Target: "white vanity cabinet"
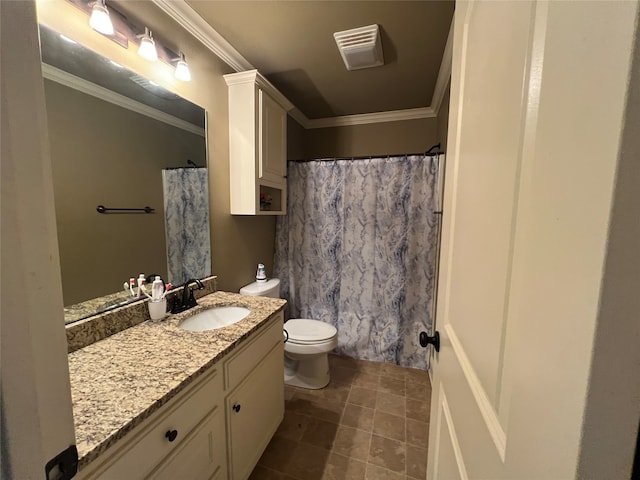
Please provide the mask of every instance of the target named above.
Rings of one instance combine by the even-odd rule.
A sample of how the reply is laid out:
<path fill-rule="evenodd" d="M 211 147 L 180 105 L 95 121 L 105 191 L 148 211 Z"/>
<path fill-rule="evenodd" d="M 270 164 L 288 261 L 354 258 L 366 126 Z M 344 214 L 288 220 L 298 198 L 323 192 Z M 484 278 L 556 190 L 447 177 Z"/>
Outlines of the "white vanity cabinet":
<path fill-rule="evenodd" d="M 283 312 L 271 316 L 259 330 L 240 343 L 236 350 L 215 365 L 199 379 L 150 416 L 81 471 L 76 478 L 109 480 L 136 479 L 245 480 L 249 476 L 283 418 L 284 412 L 283 355 Z"/>
<path fill-rule="evenodd" d="M 171 400 L 86 468 L 80 471 L 78 478 L 109 480 L 153 478 L 171 478 L 171 472 L 180 471 L 185 478 L 200 479 L 209 479 L 220 473 L 226 476 L 226 451 L 223 395 L 222 390 L 223 382 L 220 368 L 215 367 L 201 379 Z"/>
<path fill-rule="evenodd" d="M 244 480 L 249 476 L 282 420 L 284 413 L 284 381 L 283 315 L 281 311 L 264 333 L 225 364 L 225 372 L 228 390 L 225 401 L 227 416 L 227 427 L 229 462 L 229 478 L 233 480 Z"/>
<path fill-rule="evenodd" d="M 294 106 L 262 76 L 256 70 L 224 75 L 228 87 L 229 101 L 230 202 L 232 214 L 247 215 L 278 215 L 286 213 L 286 172 L 287 150 L 287 113 Z M 261 203 L 261 196 L 268 201 Z"/>

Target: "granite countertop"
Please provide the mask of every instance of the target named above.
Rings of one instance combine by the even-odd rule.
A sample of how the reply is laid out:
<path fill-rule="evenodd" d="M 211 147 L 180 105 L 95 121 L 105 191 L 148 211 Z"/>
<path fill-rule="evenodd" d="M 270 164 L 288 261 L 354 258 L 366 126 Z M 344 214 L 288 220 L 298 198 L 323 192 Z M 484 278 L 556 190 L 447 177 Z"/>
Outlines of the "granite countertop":
<path fill-rule="evenodd" d="M 94 315 L 98 312 L 102 312 L 138 301 L 146 300 L 146 297 L 137 298 L 131 296 L 128 291 L 121 291 L 93 299 L 88 300 L 77 304 L 64 306 L 65 318 L 65 323 L 69 323 L 86 318 L 90 316 Z"/>
<path fill-rule="evenodd" d="M 79 468 L 83 468 L 197 378 L 259 328 L 272 315 L 282 309 L 287 301 L 273 298 L 245 296 L 233 293 L 215 292 L 198 300 L 199 305 L 183 313 L 171 315 L 160 321 L 147 321 L 69 354 L 69 366 L 76 439 L 79 457 Z M 202 332 L 192 332 L 179 329 L 178 324 L 184 319 L 212 306 L 236 305 L 248 308 L 252 311 L 245 319 L 223 328 Z"/>

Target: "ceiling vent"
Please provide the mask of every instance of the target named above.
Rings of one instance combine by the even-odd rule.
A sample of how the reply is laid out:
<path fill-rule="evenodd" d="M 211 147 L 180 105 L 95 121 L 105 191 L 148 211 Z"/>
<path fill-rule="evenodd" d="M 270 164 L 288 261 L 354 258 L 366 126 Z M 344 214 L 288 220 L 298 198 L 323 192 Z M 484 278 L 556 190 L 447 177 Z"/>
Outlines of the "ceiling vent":
<path fill-rule="evenodd" d="M 371 25 L 334 33 L 334 37 L 347 70 L 354 70 L 379 66 L 384 64 L 380 34 L 378 24 Z"/>

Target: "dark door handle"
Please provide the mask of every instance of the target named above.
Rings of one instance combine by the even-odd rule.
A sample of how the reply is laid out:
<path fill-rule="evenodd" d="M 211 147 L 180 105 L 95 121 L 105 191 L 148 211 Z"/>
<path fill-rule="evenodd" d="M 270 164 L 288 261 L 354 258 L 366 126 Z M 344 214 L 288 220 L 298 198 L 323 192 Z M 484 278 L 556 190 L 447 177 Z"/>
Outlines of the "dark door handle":
<path fill-rule="evenodd" d="M 177 430 L 170 430 L 166 432 L 165 436 L 168 440 L 169 442 L 173 442 L 177 437 L 178 433 Z"/>
<path fill-rule="evenodd" d="M 234 404 L 232 408 L 236 413 L 240 411 L 241 407 L 241 405 L 239 404 Z"/>
<path fill-rule="evenodd" d="M 440 336 L 438 331 L 435 331 L 434 336 L 428 336 L 427 332 L 420 332 L 419 337 L 419 342 L 422 347 L 427 347 L 427 345 L 432 344 L 434 347 L 436 352 L 439 352 L 440 348 Z"/>

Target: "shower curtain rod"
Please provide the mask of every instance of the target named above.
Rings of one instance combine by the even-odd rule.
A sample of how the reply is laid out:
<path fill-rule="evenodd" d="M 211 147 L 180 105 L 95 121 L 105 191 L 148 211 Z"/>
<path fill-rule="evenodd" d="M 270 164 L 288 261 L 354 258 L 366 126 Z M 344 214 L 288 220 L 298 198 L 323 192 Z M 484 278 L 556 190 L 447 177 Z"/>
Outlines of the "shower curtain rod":
<path fill-rule="evenodd" d="M 441 145 L 438 143 L 425 152 L 413 153 L 402 153 L 394 154 L 374 155 L 358 156 L 340 157 L 329 158 L 315 159 L 308 159 L 288 160 L 296 163 L 301 163 L 313 161 L 323 161 L 346 160 L 360 160 L 376 158 L 391 157 L 412 156 L 423 155 L 432 157 L 433 156 L 437 156 L 443 153 L 438 151 L 432 151 L 435 149 L 439 149 Z"/>

